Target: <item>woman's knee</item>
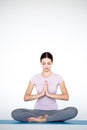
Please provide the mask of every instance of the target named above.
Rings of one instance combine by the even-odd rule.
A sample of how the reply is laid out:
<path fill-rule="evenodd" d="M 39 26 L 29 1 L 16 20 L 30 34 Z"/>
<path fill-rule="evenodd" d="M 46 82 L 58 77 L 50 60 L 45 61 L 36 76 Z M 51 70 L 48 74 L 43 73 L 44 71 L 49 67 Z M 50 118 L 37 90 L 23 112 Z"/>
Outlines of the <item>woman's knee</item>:
<path fill-rule="evenodd" d="M 78 112 L 78 109 L 75 107 L 69 107 L 68 109 L 72 116 L 73 117 L 77 116 Z"/>
<path fill-rule="evenodd" d="M 12 111 L 11 114 L 12 118 L 16 120 L 18 120 L 19 116 L 19 114 L 20 114 L 22 110 L 20 109 L 16 109 Z"/>
<path fill-rule="evenodd" d="M 15 118 L 17 114 L 17 110 L 13 110 L 11 113 L 11 115 L 15 120 Z"/>

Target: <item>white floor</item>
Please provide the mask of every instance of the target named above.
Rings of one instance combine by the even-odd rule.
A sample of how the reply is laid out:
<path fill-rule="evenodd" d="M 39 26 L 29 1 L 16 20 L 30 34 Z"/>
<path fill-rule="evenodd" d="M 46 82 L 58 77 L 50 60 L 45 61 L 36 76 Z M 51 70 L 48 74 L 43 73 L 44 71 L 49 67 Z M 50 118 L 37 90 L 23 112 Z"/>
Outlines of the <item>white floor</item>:
<path fill-rule="evenodd" d="M 21 124 L 23 125 L 17 124 L 18 125 L 8 124 L 10 125 L 6 124 L 8 125 L 2 125 L 1 123 L 0 128 L 0 130 L 87 130 L 87 125 L 41 125 L 43 124 L 39 125 L 37 125 L 33 124 L 35 125 L 29 124 L 31 125 L 27 125 L 23 124 L 25 125 Z"/>

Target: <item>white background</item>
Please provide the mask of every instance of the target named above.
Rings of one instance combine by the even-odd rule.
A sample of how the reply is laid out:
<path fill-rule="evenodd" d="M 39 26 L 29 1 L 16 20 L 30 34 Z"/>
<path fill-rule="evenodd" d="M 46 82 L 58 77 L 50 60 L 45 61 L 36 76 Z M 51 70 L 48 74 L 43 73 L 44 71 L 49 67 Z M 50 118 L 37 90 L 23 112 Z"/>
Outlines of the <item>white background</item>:
<path fill-rule="evenodd" d="M 41 54 L 45 51 L 49 51 L 53 54 L 54 58 L 54 63 L 52 67 L 52 72 L 58 73 L 62 75 L 65 81 L 70 97 L 70 101 L 58 101 L 60 109 L 69 106 L 73 106 L 77 107 L 79 111 L 78 115 L 75 119 L 87 119 L 87 61 L 87 0 L 0 0 L 0 119 L 11 119 L 11 110 L 22 107 L 27 108 L 33 108 L 35 101 L 25 102 L 23 101 L 23 97 L 28 84 L 29 80 L 33 75 L 42 71 L 39 60 Z"/>

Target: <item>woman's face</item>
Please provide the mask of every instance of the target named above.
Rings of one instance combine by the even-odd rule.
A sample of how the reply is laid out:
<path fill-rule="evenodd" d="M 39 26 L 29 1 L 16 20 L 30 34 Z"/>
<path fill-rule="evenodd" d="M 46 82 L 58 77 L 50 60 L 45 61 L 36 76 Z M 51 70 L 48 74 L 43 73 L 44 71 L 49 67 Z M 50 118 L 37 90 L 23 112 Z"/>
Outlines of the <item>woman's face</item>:
<path fill-rule="evenodd" d="M 47 72 L 50 71 L 52 63 L 51 59 L 47 58 L 43 58 L 41 61 L 41 66 L 42 64 L 43 71 Z"/>

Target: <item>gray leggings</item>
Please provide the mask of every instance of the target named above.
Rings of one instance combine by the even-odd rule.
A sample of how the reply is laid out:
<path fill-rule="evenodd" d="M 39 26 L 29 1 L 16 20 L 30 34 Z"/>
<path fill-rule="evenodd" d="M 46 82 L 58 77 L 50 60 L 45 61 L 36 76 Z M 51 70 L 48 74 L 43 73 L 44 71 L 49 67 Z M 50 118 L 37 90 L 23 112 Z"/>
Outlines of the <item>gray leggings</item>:
<path fill-rule="evenodd" d="M 27 109 L 22 109 L 24 108 L 20 109 L 17 109 L 11 112 L 13 113 L 11 113 L 13 118 L 14 119 L 18 121 L 20 121 L 27 122 L 27 118 L 32 117 L 36 117 L 45 115 L 49 115 L 46 117 L 46 122 L 61 121 L 65 121 L 73 118 L 77 115 L 78 111 L 75 107 L 67 107 L 67 108 L 59 110 L 41 110 L 33 109 L 35 110 Z"/>

